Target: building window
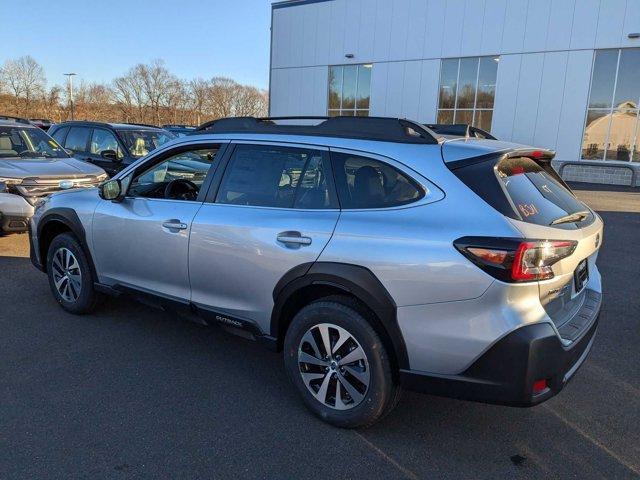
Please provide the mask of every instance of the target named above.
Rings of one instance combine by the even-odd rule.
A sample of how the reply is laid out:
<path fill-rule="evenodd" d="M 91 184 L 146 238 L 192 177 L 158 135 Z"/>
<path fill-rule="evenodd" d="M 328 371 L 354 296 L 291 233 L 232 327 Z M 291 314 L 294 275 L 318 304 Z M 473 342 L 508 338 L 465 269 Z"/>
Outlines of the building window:
<path fill-rule="evenodd" d="M 442 59 L 441 67 L 437 123 L 446 124 L 469 124 L 487 131 L 491 130 L 499 56 L 481 57 Z"/>
<path fill-rule="evenodd" d="M 627 49 L 617 49 L 597 50 L 595 54 L 590 93 L 582 145 L 582 158 L 599 160 L 640 161 L 640 130 L 638 118 L 638 109 L 640 98 L 640 82 L 637 75 L 640 70 L 640 48 L 629 48 Z"/>
<path fill-rule="evenodd" d="M 371 78 L 372 64 L 363 64 L 361 65 L 351 65 L 333 66 L 329 67 L 329 93 L 328 112 L 329 116 L 369 116 L 371 84 Z"/>

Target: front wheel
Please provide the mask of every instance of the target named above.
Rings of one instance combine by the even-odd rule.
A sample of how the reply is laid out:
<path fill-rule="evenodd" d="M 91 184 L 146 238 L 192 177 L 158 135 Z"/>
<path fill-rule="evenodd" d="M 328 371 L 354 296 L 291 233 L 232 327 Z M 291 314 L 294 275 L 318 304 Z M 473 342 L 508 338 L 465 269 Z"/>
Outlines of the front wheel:
<path fill-rule="evenodd" d="M 323 420 L 338 427 L 349 428 L 366 427 L 374 424 L 393 408 L 397 402 L 399 390 L 393 379 L 390 360 L 385 348 L 377 333 L 366 319 L 363 311 L 349 297 L 330 297 L 312 303 L 303 308 L 294 318 L 285 338 L 285 367 L 291 380 L 298 390 L 307 407 Z"/>
<path fill-rule="evenodd" d="M 49 247 L 47 255 L 47 270 L 50 287 L 53 295 L 57 302 L 67 311 L 74 314 L 82 314 L 91 312 L 94 308 L 98 299 L 98 294 L 94 288 L 92 276 L 88 260 L 77 239 L 71 233 L 64 233 L 54 238 Z"/>

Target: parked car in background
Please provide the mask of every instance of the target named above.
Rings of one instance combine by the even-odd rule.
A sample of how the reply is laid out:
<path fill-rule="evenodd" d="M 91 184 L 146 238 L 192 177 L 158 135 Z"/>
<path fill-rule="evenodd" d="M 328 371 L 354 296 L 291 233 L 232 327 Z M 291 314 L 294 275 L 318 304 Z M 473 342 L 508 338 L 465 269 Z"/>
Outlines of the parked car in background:
<path fill-rule="evenodd" d="M 185 136 L 192 133 L 196 131 L 196 127 L 192 126 L 185 125 L 179 124 L 170 124 L 166 125 L 163 125 L 162 128 L 173 133 L 179 137 Z"/>
<path fill-rule="evenodd" d="M 47 195 L 61 190 L 94 187 L 107 178 L 106 173 L 99 167 L 71 158 L 63 148 L 43 131 L 35 126 L 28 123 L 14 121 L 0 118 L 0 234 L 24 232 L 28 227 L 28 221 L 33 214 L 36 203 Z"/>
<path fill-rule="evenodd" d="M 477 127 L 466 124 L 425 124 L 425 126 L 436 133 L 448 138 L 462 137 L 469 138 L 477 138 L 481 139 L 498 140 L 490 133 Z"/>
<path fill-rule="evenodd" d="M 107 123 L 88 121 L 73 121 L 56 124 L 49 130 L 49 134 L 61 145 L 67 150 L 73 153 L 74 157 L 97 165 L 104 169 L 110 176 L 115 174 L 135 161 L 176 137 L 173 133 L 151 125 Z"/>
<path fill-rule="evenodd" d="M 53 124 L 52 120 L 46 119 L 30 119 L 29 121 L 34 125 L 40 128 L 45 131 L 48 131 Z"/>
<path fill-rule="evenodd" d="M 306 406 L 323 420 L 342 427 L 369 426 L 395 407 L 401 386 L 442 395 L 517 406 L 535 406 L 558 393 L 585 360 L 593 344 L 602 298 L 601 280 L 596 261 L 604 230 L 601 218 L 575 197 L 551 166 L 553 152 L 494 140 L 459 138 L 444 140 L 417 122 L 389 118 L 337 117 L 310 124 L 280 124 L 274 119 L 223 119 L 201 126 L 198 132 L 165 145 L 94 190 L 53 196 L 39 206 L 31 222 L 32 263 L 48 274 L 52 294 L 63 309 L 78 315 L 92 310 L 100 293 L 127 294 L 219 325 L 285 353 L 285 369 Z"/>

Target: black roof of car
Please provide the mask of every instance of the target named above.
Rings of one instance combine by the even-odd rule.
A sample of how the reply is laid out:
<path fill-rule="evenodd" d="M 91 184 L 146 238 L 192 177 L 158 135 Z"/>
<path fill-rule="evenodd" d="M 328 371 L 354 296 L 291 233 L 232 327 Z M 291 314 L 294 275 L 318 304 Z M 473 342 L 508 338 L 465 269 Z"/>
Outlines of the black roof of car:
<path fill-rule="evenodd" d="M 23 127 L 30 126 L 34 126 L 29 120 L 24 118 L 12 116 L 8 116 L 0 115 L 0 121 L 3 124 L 19 125 Z"/>
<path fill-rule="evenodd" d="M 223 118 L 208 122 L 199 126 L 194 134 L 211 133 L 251 133 L 322 136 L 405 143 L 430 144 L 438 144 L 438 139 L 434 133 L 426 127 L 416 122 L 401 118 L 381 117 L 356 117 L 348 116 L 326 117 L 317 117 L 268 117 L 264 118 L 246 117 L 239 117 Z"/>

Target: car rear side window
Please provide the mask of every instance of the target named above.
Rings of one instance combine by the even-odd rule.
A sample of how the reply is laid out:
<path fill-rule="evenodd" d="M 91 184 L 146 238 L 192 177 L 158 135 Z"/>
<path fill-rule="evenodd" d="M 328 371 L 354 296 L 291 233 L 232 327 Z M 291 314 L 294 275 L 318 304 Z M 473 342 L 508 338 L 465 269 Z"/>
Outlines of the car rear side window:
<path fill-rule="evenodd" d="M 593 218 L 588 208 L 574 197 L 572 193 L 568 190 L 548 172 L 528 156 L 502 159 L 496 167 L 496 172 L 522 220 L 529 223 L 548 226 L 553 225 L 559 226 L 578 223 Z"/>
<path fill-rule="evenodd" d="M 289 208 L 319 209 L 331 208 L 332 204 L 326 167 L 327 157 L 326 152 L 296 148 L 258 145 L 237 145 L 227 167 L 216 198 L 217 203 L 238 205 Z"/>
<path fill-rule="evenodd" d="M 65 148 L 69 149 L 75 152 L 85 152 L 87 147 L 87 143 L 89 138 L 90 129 L 85 127 L 71 127 L 71 128 L 65 142 Z"/>
<path fill-rule="evenodd" d="M 348 154 L 332 152 L 331 157 L 341 209 L 353 209 L 384 208 L 405 205 L 421 199 L 424 195 L 423 189 L 413 180 L 389 164 L 366 157 Z"/>

